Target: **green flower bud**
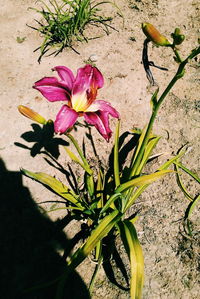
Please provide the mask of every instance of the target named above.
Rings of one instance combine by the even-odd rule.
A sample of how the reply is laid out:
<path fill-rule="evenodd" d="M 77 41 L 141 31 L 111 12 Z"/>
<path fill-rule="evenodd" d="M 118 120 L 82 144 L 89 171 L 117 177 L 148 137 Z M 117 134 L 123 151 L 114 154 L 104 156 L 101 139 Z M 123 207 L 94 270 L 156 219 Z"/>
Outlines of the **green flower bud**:
<path fill-rule="evenodd" d="M 174 46 L 175 45 L 179 45 L 184 41 L 185 37 L 185 35 L 181 34 L 181 32 L 179 28 L 176 28 L 174 32 L 174 33 L 171 34 L 171 36 L 173 39 Z"/>

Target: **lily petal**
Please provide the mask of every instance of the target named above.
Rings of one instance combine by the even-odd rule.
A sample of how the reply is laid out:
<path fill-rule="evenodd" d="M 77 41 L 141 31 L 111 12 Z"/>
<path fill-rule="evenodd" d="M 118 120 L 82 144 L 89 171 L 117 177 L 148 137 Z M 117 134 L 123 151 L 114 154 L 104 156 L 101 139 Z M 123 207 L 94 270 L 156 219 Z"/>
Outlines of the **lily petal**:
<path fill-rule="evenodd" d="M 72 71 L 68 68 L 64 66 L 57 66 L 52 69 L 56 71 L 57 71 L 58 74 L 61 79 L 65 83 L 66 87 L 68 87 L 69 90 L 72 90 L 74 79 L 75 81 L 75 78 Z"/>
<path fill-rule="evenodd" d="M 55 77 L 45 77 L 41 79 L 34 83 L 33 89 L 34 88 L 38 86 L 58 86 L 59 84 L 58 79 Z"/>
<path fill-rule="evenodd" d="M 119 118 L 120 116 L 116 109 L 114 107 L 113 108 L 109 102 L 102 100 L 95 100 L 85 112 L 94 112 L 98 110 L 104 111 L 109 113 L 112 116 L 116 118 Z"/>
<path fill-rule="evenodd" d="M 63 133 L 67 130 L 73 126 L 77 119 L 79 115 L 78 114 L 76 111 L 70 108 L 66 105 L 63 105 L 58 113 L 56 117 L 56 119 L 54 123 L 54 129 L 56 133 Z"/>
<path fill-rule="evenodd" d="M 86 110 L 93 102 L 96 98 L 97 94 L 97 89 L 102 87 L 104 83 L 104 80 L 102 75 L 98 69 L 90 65 L 86 65 L 85 67 L 78 69 L 77 75 L 73 86 L 72 95 L 71 102 L 72 100 L 72 107 L 77 111 L 86 111 Z"/>
<path fill-rule="evenodd" d="M 33 87 L 35 89 L 39 90 L 45 98 L 51 102 L 58 101 L 65 101 L 70 99 L 70 92 L 67 87 L 65 83 L 58 82 L 57 78 L 53 77 L 45 77 L 40 80 L 36 82 L 35 83 Z"/>
<path fill-rule="evenodd" d="M 73 94 L 85 92 L 84 91 L 90 90 L 91 87 L 95 89 L 97 89 L 103 87 L 104 81 L 103 77 L 101 73 L 97 68 L 90 65 L 86 65 L 85 67 L 81 68 L 79 68 L 77 74 L 74 84 L 73 90 Z"/>
<path fill-rule="evenodd" d="M 92 125 L 94 125 L 99 132 L 106 140 L 108 142 L 112 135 L 112 132 L 109 126 L 109 112 L 99 111 L 95 112 L 90 112 L 84 113 L 84 117 L 86 121 L 87 122 Z"/>
<path fill-rule="evenodd" d="M 32 87 L 38 90 L 39 90 L 46 99 L 51 102 L 58 101 L 68 101 L 70 98 L 70 94 L 65 89 L 61 87 L 51 86 L 34 86 Z"/>

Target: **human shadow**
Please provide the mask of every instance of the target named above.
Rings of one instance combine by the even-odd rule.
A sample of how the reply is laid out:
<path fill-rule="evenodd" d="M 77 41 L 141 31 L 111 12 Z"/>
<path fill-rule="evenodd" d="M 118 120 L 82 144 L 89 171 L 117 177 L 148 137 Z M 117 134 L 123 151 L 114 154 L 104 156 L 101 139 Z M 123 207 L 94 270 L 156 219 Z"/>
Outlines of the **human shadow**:
<path fill-rule="evenodd" d="M 20 172 L 8 171 L 3 161 L 0 158 L 0 188 L 1 192 L 0 207 L 0 217 L 1 221 L 0 230 L 1 251 L 0 258 L 0 282 L 1 298 L 6 299 L 51 299 L 55 298 L 56 288 L 56 284 L 52 284 L 48 286 L 37 289 L 37 286 L 42 285 L 49 281 L 53 281 L 61 275 L 66 267 L 66 261 L 58 254 L 58 250 L 65 250 L 71 247 L 70 241 L 62 231 L 63 226 L 61 222 L 55 223 L 41 213 L 39 209 L 31 197 L 29 190 L 22 185 L 22 176 Z M 65 288 L 65 294 L 63 298 L 67 299 L 90 298 L 89 294 L 85 285 L 79 275 L 74 271 L 67 280 Z M 65 216 L 65 223 L 71 221 Z M 35 290 L 30 291 L 31 288 L 36 286 Z"/>
<path fill-rule="evenodd" d="M 43 151 L 47 152 L 57 159 L 59 156 L 59 145 L 63 145 L 65 146 L 69 145 L 69 143 L 62 139 L 54 136 L 54 126 L 52 121 L 48 121 L 43 127 L 37 124 L 31 124 L 32 130 L 33 131 L 28 131 L 22 134 L 21 138 L 30 143 L 34 143 L 32 147 L 29 147 L 24 144 L 17 142 L 14 143 L 16 146 L 30 150 L 31 157 L 35 157 L 38 153 L 39 154 Z"/>

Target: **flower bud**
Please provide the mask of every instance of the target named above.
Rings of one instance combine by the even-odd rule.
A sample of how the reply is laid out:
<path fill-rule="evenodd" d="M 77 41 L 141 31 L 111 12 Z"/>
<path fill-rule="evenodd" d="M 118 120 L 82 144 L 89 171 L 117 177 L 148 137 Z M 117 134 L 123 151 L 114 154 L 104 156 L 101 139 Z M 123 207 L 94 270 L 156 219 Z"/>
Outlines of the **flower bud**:
<path fill-rule="evenodd" d="M 181 34 L 180 29 L 178 28 L 176 28 L 174 32 L 174 33 L 171 34 L 171 37 L 172 35 L 174 45 L 179 45 L 184 41 L 185 37 L 185 35 Z"/>
<path fill-rule="evenodd" d="M 31 109 L 25 106 L 21 105 L 19 105 L 18 108 L 19 112 L 23 115 L 32 120 L 37 122 L 38 123 L 45 125 L 47 121 L 39 114 Z"/>
<path fill-rule="evenodd" d="M 171 45 L 171 44 L 166 37 L 160 34 L 159 32 L 152 24 L 148 23 L 142 23 L 142 29 L 144 33 L 147 37 L 150 40 L 154 43 L 159 46 L 167 46 Z"/>

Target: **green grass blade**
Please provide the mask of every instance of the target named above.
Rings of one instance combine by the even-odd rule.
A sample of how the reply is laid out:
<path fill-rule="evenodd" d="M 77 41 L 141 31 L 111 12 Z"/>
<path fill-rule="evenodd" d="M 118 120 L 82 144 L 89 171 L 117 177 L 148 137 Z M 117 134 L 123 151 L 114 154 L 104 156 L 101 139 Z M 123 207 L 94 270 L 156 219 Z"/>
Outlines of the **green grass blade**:
<path fill-rule="evenodd" d="M 116 5 L 116 3 L 109 1 L 102 1 L 98 3 L 97 3 L 92 7 L 91 8 L 92 10 L 99 6 L 100 5 L 105 4 L 109 4 L 111 5 L 118 10 L 118 13 L 121 18 L 122 16 L 123 22 L 123 28 L 124 26 L 124 22 L 125 22 L 123 13 L 121 9 Z"/>
<path fill-rule="evenodd" d="M 91 175 L 87 173 L 85 179 L 88 193 L 89 193 L 91 199 L 93 196 L 95 191 L 94 180 L 93 175 Z"/>
<path fill-rule="evenodd" d="M 104 218 L 103 219 L 92 233 L 81 250 L 83 255 L 86 256 L 92 251 L 99 241 L 103 239 L 110 231 L 119 219 L 120 219 L 121 215 L 118 210 L 114 210 L 114 211 Z"/>
<path fill-rule="evenodd" d="M 97 274 L 100 268 L 103 258 L 103 256 L 100 256 L 100 257 L 96 266 L 95 265 L 95 270 L 94 270 L 89 286 L 89 290 L 91 294 L 94 284 L 95 280 L 97 276 Z"/>
<path fill-rule="evenodd" d="M 199 195 L 191 202 L 190 203 L 187 208 L 185 213 L 184 222 L 185 226 L 185 230 L 189 236 L 192 236 L 192 230 L 190 222 L 190 219 L 189 219 L 196 205 L 200 199 L 200 195 Z"/>
<path fill-rule="evenodd" d="M 101 265 L 103 259 L 102 250 L 102 240 L 98 242 L 95 249 L 95 258 L 97 262 L 97 264 L 94 271 L 89 285 L 89 288 L 90 294 L 93 288 L 96 277 Z"/>

